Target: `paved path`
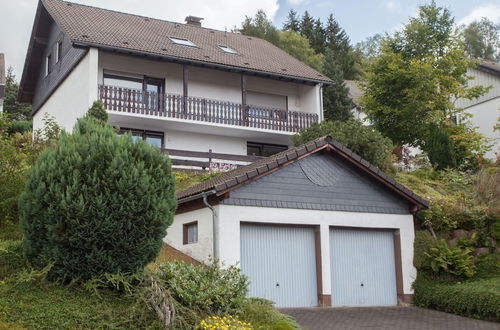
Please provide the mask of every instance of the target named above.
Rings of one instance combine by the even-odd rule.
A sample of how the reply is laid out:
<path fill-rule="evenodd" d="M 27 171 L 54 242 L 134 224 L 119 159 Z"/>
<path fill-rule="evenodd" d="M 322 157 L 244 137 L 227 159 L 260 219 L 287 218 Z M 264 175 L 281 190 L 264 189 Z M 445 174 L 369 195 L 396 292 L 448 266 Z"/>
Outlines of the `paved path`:
<path fill-rule="evenodd" d="M 451 314 L 415 307 L 373 307 L 371 308 L 305 308 L 281 309 L 281 311 L 294 317 L 304 330 L 334 330 L 352 330 L 357 329 L 382 330 L 404 330 L 406 329 L 419 330 L 423 329 L 428 330 L 434 329 L 439 330 L 458 330 L 462 329 L 467 330 L 500 330 L 500 324 L 467 318 Z"/>

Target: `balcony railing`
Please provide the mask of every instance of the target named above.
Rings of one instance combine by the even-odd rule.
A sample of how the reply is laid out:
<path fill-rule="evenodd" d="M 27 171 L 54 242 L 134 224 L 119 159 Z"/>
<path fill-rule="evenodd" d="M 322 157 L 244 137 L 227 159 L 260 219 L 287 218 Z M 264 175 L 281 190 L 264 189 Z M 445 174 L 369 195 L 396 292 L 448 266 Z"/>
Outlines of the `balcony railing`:
<path fill-rule="evenodd" d="M 107 110 L 120 112 L 197 121 L 272 130 L 292 132 L 298 132 L 303 129 L 309 128 L 311 124 L 318 121 L 318 115 L 316 114 L 268 108 L 250 105 L 243 106 L 237 103 L 203 98 L 166 93 L 158 93 L 140 90 L 104 85 L 98 85 L 100 99 Z"/>

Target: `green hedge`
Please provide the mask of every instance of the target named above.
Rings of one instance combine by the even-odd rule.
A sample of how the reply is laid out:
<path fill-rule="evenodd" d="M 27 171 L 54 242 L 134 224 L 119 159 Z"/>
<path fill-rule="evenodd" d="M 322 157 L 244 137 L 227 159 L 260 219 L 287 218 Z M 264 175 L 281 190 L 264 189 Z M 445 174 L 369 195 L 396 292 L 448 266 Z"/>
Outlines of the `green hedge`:
<path fill-rule="evenodd" d="M 413 303 L 417 306 L 436 309 L 442 311 L 475 318 L 500 322 L 500 277 L 463 282 L 449 283 L 432 280 L 424 275 L 419 274 L 413 285 L 414 290 Z"/>

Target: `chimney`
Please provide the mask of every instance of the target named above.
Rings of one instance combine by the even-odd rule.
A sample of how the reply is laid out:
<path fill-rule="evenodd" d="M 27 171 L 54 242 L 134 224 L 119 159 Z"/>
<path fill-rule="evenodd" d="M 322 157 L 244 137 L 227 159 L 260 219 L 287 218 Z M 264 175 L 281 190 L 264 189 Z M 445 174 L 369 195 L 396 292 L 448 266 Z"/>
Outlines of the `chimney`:
<path fill-rule="evenodd" d="M 189 15 L 191 16 L 187 16 L 185 19 L 186 24 L 196 26 L 201 27 L 201 21 L 204 19 L 200 17 L 193 16 Z"/>

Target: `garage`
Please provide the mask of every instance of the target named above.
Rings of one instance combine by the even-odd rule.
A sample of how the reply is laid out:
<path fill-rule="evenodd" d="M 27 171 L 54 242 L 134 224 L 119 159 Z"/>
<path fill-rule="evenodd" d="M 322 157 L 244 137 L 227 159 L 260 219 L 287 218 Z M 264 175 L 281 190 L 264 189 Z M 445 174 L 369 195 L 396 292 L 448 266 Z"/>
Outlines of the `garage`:
<path fill-rule="evenodd" d="M 278 307 L 308 307 L 317 306 L 318 302 L 317 293 L 317 287 L 314 227 L 285 226 L 242 224 L 240 241 L 241 247 L 241 270 L 250 279 L 249 296 L 265 298 L 274 301 Z"/>
<path fill-rule="evenodd" d="M 330 256 L 332 291 L 332 306 L 388 306 L 397 304 L 396 272 L 394 250 L 394 232 L 390 230 L 371 230 L 353 229 L 331 228 L 330 233 Z"/>

